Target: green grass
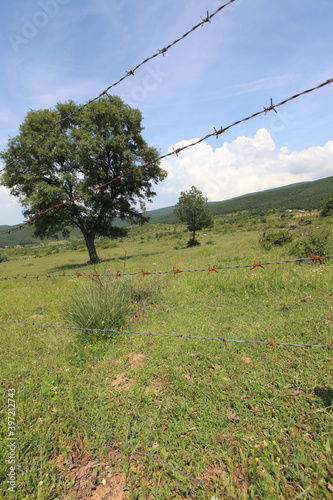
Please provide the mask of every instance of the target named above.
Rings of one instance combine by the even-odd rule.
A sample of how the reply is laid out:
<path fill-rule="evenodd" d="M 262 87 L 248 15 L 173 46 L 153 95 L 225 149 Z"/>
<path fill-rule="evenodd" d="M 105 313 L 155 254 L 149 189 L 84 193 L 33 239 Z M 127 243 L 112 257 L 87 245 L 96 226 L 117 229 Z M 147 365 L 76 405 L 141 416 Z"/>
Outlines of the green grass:
<path fill-rule="evenodd" d="M 2 498 L 35 499 L 77 498 L 86 489 L 83 498 L 88 498 L 92 488 L 129 499 L 197 499 L 224 498 L 223 494 L 204 487 L 142 455 L 143 451 L 240 499 L 293 499 L 307 489 L 303 498 L 331 498 L 333 480 L 332 435 L 333 351 L 264 345 L 238 344 L 177 338 L 163 338 L 124 334 L 105 339 L 70 330 L 1 322 L 0 332 L 1 354 L 1 379 L 16 382 L 17 488 L 14 496 L 7 491 L 7 383 L 2 384 L 0 493 Z M 332 282 L 333 264 L 329 261 L 320 266 L 309 263 L 209 272 L 123 277 L 113 283 L 124 283 L 129 291 L 123 323 L 127 330 L 181 335 L 329 345 L 333 340 Z M 178 269 L 201 269 L 209 266 L 238 265 L 292 258 L 290 245 L 264 250 L 258 245 L 260 223 L 242 222 L 243 226 L 217 226 L 200 239 L 201 247 L 185 249 L 188 233 L 178 227 L 178 235 L 168 234 L 168 226 L 133 228 L 128 239 L 109 246 L 104 242 L 99 251 L 103 261 L 95 270 L 85 266 L 86 251 L 66 249 L 50 255 L 30 256 L 28 261 L 13 260 L 16 253 L 8 253 L 11 260 L 0 264 L 0 277 L 6 276 L 85 273 L 154 271 Z M 45 279 L 21 279 L 2 281 L 1 317 L 59 325 L 70 324 L 64 308 L 72 295 L 83 296 L 90 279 L 76 276 Z M 67 412 L 134 445 L 137 452 L 104 433 L 70 417 Z M 270 218 L 266 224 L 277 226 L 278 219 Z M 43 397 L 45 401 L 24 390 L 22 386 Z M 316 218 L 316 225 L 327 226 L 327 222 Z"/>

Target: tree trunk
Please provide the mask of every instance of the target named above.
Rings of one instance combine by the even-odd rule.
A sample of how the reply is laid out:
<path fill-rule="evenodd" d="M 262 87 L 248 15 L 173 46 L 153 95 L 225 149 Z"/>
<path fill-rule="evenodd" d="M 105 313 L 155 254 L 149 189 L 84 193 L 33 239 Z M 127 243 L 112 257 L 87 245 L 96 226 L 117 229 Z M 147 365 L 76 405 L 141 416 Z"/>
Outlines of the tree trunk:
<path fill-rule="evenodd" d="M 195 232 L 197 231 L 193 230 L 192 239 L 192 246 L 195 246 Z"/>
<path fill-rule="evenodd" d="M 89 259 L 89 264 L 94 264 L 100 262 L 100 260 L 97 254 L 94 242 L 95 236 L 95 234 L 88 233 L 90 234 L 84 234 L 85 242 L 89 253 L 90 261 Z"/>

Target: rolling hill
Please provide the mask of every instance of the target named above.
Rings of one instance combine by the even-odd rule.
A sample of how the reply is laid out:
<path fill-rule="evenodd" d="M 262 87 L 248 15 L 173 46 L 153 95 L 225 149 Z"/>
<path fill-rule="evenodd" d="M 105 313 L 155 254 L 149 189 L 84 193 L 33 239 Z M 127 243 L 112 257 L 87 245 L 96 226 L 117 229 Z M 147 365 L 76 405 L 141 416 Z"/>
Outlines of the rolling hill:
<path fill-rule="evenodd" d="M 245 210 L 255 213 L 267 213 L 271 211 L 284 211 L 288 209 L 303 209 L 307 210 L 320 209 L 328 199 L 333 197 L 333 175 L 326 178 L 314 181 L 299 183 L 255 193 L 248 194 L 228 200 L 217 202 L 209 202 L 208 206 L 214 215 L 224 215 Z M 6 245 L 10 246 L 18 244 L 37 244 L 42 241 L 38 238 L 34 238 L 32 227 L 25 227 L 20 230 L 8 234 L 0 235 L 0 246 Z M 146 212 L 146 215 L 150 217 L 150 223 L 176 223 L 178 220 L 173 213 L 174 206 L 166 207 Z M 0 232 L 6 231 L 17 226 L 0 225 Z M 80 237 L 80 232 L 76 229 L 71 234 L 71 239 L 76 239 Z M 119 226 L 127 226 L 126 222 L 119 221 Z"/>

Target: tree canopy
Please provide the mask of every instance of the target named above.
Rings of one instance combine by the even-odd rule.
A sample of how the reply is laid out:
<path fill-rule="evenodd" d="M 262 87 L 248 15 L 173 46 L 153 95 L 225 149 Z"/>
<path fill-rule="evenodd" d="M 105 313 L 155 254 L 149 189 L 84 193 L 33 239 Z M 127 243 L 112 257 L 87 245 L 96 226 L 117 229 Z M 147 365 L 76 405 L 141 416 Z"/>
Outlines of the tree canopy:
<path fill-rule="evenodd" d="M 197 243 L 195 236 L 196 231 L 213 226 L 213 215 L 207 210 L 207 198 L 205 198 L 200 190 L 194 186 L 192 186 L 190 191 L 186 192 L 181 192 L 178 202 L 175 206 L 174 213 L 179 217 L 181 221 L 187 224 L 188 230 L 192 232 L 192 238 L 188 241 L 188 246 L 195 246 Z"/>
<path fill-rule="evenodd" d="M 7 147 L 0 155 L 5 165 L 1 179 L 1 184 L 11 189 L 11 194 L 18 197 L 24 208 L 24 216 L 30 219 L 36 214 L 62 202 L 70 200 L 106 183 L 116 177 L 125 175 L 118 180 L 100 188 L 91 193 L 60 208 L 52 210 L 38 217 L 34 223 L 34 234 L 42 238 L 55 236 L 60 232 L 66 237 L 71 227 L 77 226 L 84 236 L 91 262 L 98 261 L 94 241 L 96 236 L 117 237 L 125 234 L 125 229 L 114 225 L 115 219 L 128 220 L 133 223 L 143 223 L 148 220 L 142 213 L 145 207 L 145 200 L 151 201 L 154 195 L 153 185 L 164 179 L 167 173 L 160 168 L 158 160 L 145 168 L 135 168 L 158 157 L 158 150 L 148 146 L 142 136 L 142 113 L 137 109 L 133 109 L 116 96 L 105 96 L 83 108 L 72 101 L 57 104 L 54 109 L 46 109 L 29 112 L 20 127 L 20 133 L 15 137 L 10 139 Z M 33 144 L 42 134 L 46 134 L 43 139 Z M 23 152 L 30 146 L 29 150 L 19 157 Z M 52 132 L 46 133 L 54 126 Z M 55 126 L 58 120 L 63 120 Z"/>

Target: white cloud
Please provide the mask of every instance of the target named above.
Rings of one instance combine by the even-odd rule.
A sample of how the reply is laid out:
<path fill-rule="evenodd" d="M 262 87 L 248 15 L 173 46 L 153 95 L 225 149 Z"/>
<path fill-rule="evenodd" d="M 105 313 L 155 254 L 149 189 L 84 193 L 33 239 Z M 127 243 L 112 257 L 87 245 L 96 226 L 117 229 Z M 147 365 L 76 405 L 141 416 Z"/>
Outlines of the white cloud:
<path fill-rule="evenodd" d="M 9 194 L 9 190 L 2 186 L 0 186 L 0 225 L 10 225 L 19 224 L 23 219 L 22 212 L 22 208 L 18 203 L 17 199 Z"/>
<path fill-rule="evenodd" d="M 161 188 L 161 195 L 167 195 L 173 198 L 178 197 L 180 191 L 189 190 L 193 184 L 199 188 L 210 201 L 220 201 L 249 193 L 282 186 L 297 182 L 314 180 L 333 175 L 333 141 L 329 141 L 322 147 L 313 147 L 299 151 L 290 152 L 286 146 L 277 149 L 269 131 L 263 127 L 255 134 L 254 138 L 242 136 L 237 137 L 233 142 L 225 142 L 214 150 L 207 142 L 203 142 L 163 161 L 163 168 L 167 170 L 169 174 Z M 197 139 L 176 143 L 173 148 L 181 148 Z"/>
<path fill-rule="evenodd" d="M 279 75 L 271 76 L 253 81 L 249 81 L 245 83 L 234 85 L 230 88 L 226 88 L 222 90 L 224 97 L 230 96 L 247 94 L 249 93 L 266 91 L 269 89 L 276 89 L 277 87 L 291 84 L 295 79 L 295 75 L 291 74 L 285 75 Z"/>
<path fill-rule="evenodd" d="M 239 136 L 233 142 L 225 142 L 214 150 L 211 145 L 206 142 L 202 142 L 181 152 L 178 156 L 173 155 L 162 161 L 161 166 L 168 171 L 168 176 L 156 189 L 158 195 L 151 204 L 147 202 L 147 209 L 150 210 L 173 205 L 177 200 L 181 191 L 188 190 L 194 185 L 199 188 L 210 201 L 220 201 L 250 193 L 278 187 L 298 182 L 315 180 L 333 175 L 333 141 L 329 141 L 323 146 L 312 147 L 298 151 L 290 151 L 286 145 L 277 149 L 268 129 L 262 128 L 257 131 L 254 137 Z M 0 187 L 0 224 L 14 224 L 22 221 L 21 208 L 16 198 L 10 196 L 7 189 Z M 192 139 L 173 144 L 174 149 L 181 148 L 196 140 Z M 173 150 L 171 146 L 169 153 Z"/>

